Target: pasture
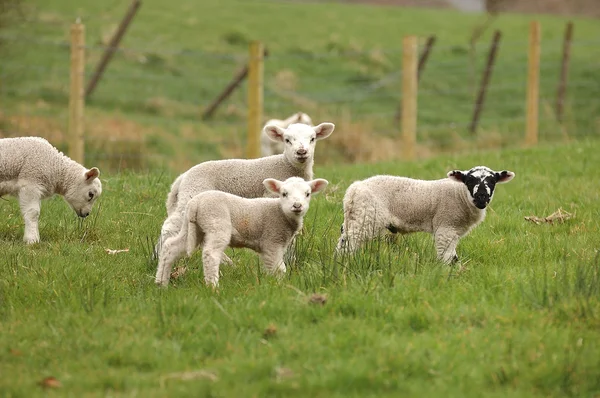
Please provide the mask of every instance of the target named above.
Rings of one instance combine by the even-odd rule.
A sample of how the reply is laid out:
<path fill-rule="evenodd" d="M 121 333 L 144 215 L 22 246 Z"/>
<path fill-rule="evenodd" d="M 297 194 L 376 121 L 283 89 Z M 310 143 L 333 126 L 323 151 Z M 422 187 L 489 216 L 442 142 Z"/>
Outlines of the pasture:
<path fill-rule="evenodd" d="M 286 277 L 279 282 L 263 273 L 254 254 L 245 250 L 228 251 L 236 266 L 222 268 L 220 287 L 215 293 L 203 285 L 200 255 L 180 262 L 188 271 L 161 290 L 153 284 L 155 265 L 149 255 L 165 215 L 164 199 L 175 174 L 158 170 L 144 173 L 103 172 L 104 192 L 89 218 L 81 223 L 59 197 L 43 202 L 40 224 L 41 243 L 28 248 L 22 244 L 22 222 L 15 199 L 0 202 L 0 236 L 0 391 L 6 397 L 60 396 L 317 396 L 475 396 L 594 396 L 600 393 L 600 339 L 600 282 L 598 251 L 600 247 L 599 140 L 588 139 L 563 145 L 443 156 L 411 163 L 395 162 L 324 167 L 317 147 L 316 176 L 330 180 L 327 192 L 314 197 Z M 341 223 L 341 201 L 345 188 L 355 179 L 386 173 L 434 179 L 455 168 L 464 169 L 480 164 L 516 172 L 514 181 L 498 186 L 486 220 L 458 245 L 459 266 L 447 267 L 436 261 L 431 236 L 420 234 L 380 239 L 344 262 L 331 258 Z M 537 225 L 523 220 L 528 215 L 546 216 L 560 207 L 576 216 L 564 223 Z M 130 249 L 109 255 L 106 249 Z"/>
<path fill-rule="evenodd" d="M 246 135 L 246 83 L 220 107 L 212 120 L 200 120 L 201 113 L 248 60 L 248 42 L 260 39 L 271 52 L 265 62 L 265 118 L 281 118 L 300 110 L 307 112 L 315 122 L 335 121 L 339 132 L 320 148 L 327 148 L 321 162 L 370 162 L 399 159 L 400 133 L 393 120 L 401 99 L 401 59 L 403 35 L 418 35 L 421 50 L 429 34 L 438 38 L 419 82 L 418 157 L 433 156 L 440 153 L 519 146 L 524 137 L 528 39 L 529 22 L 534 19 L 541 21 L 542 41 L 540 76 L 540 142 L 562 142 L 599 133 L 598 69 L 600 26 L 594 19 L 576 18 L 563 125 L 555 123 L 554 104 L 561 64 L 562 37 L 567 19 L 555 16 L 499 15 L 471 47 L 471 37 L 487 23 L 485 16 L 454 11 L 384 7 L 321 2 L 220 0 L 175 0 L 171 2 L 145 0 L 94 94 L 87 100 L 85 114 L 87 159 L 101 167 L 164 168 L 181 171 L 203 160 L 244 156 Z M 25 20 L 0 33 L 3 51 L 0 66 L 0 131 L 5 135 L 40 134 L 66 149 L 69 88 L 69 28 L 79 16 L 86 31 L 86 78 L 88 82 L 129 3 L 63 0 L 48 1 L 27 0 L 23 12 Z M 477 135 L 468 133 L 468 129 L 492 34 L 497 29 L 503 33 Z"/>

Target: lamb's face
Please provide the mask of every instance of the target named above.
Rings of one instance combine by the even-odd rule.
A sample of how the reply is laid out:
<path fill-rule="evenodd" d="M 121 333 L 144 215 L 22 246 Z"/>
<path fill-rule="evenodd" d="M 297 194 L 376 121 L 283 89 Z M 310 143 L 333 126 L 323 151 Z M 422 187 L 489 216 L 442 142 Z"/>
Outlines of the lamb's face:
<path fill-rule="evenodd" d="M 333 131 L 335 126 L 331 123 L 323 123 L 315 127 L 300 123 L 294 123 L 284 129 L 272 124 L 265 126 L 264 130 L 269 137 L 275 141 L 279 141 L 284 143 L 284 154 L 289 161 L 293 164 L 303 164 L 311 161 L 314 157 L 314 152 L 317 140 L 327 138 Z"/>
<path fill-rule="evenodd" d="M 64 196 L 65 199 L 70 206 L 80 217 L 84 218 L 88 216 L 95 201 L 102 194 L 102 185 L 99 176 L 99 170 L 94 167 L 83 174 L 81 178 L 68 189 Z"/>
<path fill-rule="evenodd" d="M 292 218 L 296 217 L 301 219 L 309 209 L 309 205 L 312 194 L 322 191 L 328 185 L 328 181 L 321 179 L 317 179 L 309 181 L 305 181 L 299 177 L 292 177 L 283 182 L 273 179 L 267 179 L 262 182 L 268 190 L 279 195 L 280 205 L 283 211 L 288 217 Z"/>
<path fill-rule="evenodd" d="M 473 205 L 479 209 L 485 209 L 492 199 L 496 184 L 509 182 L 516 175 L 512 172 L 505 170 L 501 172 L 496 172 L 485 166 L 478 166 L 466 171 L 462 171 L 456 170 L 448 172 L 448 177 L 453 180 L 464 184 L 466 187 L 471 197 Z"/>

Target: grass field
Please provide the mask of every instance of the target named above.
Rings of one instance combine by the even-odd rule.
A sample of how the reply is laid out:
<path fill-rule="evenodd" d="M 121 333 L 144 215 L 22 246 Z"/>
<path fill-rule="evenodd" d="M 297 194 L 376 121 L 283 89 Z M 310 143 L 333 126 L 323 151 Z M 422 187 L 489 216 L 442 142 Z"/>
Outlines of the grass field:
<path fill-rule="evenodd" d="M 386 163 L 317 168 L 316 174 L 332 182 L 326 195 L 315 196 L 286 279 L 278 281 L 264 274 L 254 254 L 240 249 L 230 253 L 236 266 L 222 268 L 221 288 L 215 293 L 204 286 L 199 255 L 182 262 L 189 270 L 163 291 L 152 284 L 155 267 L 149 252 L 165 215 L 163 202 L 174 175 L 167 172 L 103 174 L 104 192 L 90 218 L 81 224 L 59 197 L 42 204 L 41 243 L 28 248 L 22 244 L 22 223 L 15 200 L 2 201 L 0 235 L 0 395 L 10 397 L 57 396 L 312 396 L 316 397 L 349 396 L 511 396 L 520 397 L 597 396 L 600 392 L 600 339 L 600 279 L 598 258 L 600 218 L 598 140 L 585 140 L 566 145 L 442 157 L 413 163 Z M 478 164 L 517 172 L 514 181 L 498 187 L 486 220 L 459 244 L 460 267 L 448 268 L 435 260 L 432 239 L 424 233 L 377 241 L 343 264 L 331 260 L 341 221 L 341 198 L 350 181 L 375 174 L 390 173 L 437 179 L 453 168 L 466 169 Z M 537 225 L 523 220 L 528 215 L 546 216 L 560 207 L 576 216 L 563 224 Z M 44 389 L 37 383 L 53 376 L 61 387 Z M 310 302 L 315 293 L 327 298 L 324 304 Z M 104 249 L 130 249 L 110 256 Z"/>
<path fill-rule="evenodd" d="M 529 21 L 536 17 L 542 23 L 542 53 L 540 99 L 540 139 L 546 142 L 593 136 L 599 133 L 598 66 L 600 24 L 594 19 L 576 18 L 564 125 L 556 124 L 553 108 L 558 79 L 565 17 L 502 15 L 488 28 L 475 47 L 474 64 L 471 60 L 469 38 L 485 21 L 485 16 L 452 11 L 319 3 L 224 0 L 178 0 L 167 2 L 148 0 L 143 3 L 118 52 L 86 108 L 86 133 L 88 137 L 88 159 L 103 167 L 146 167 L 167 166 L 179 171 L 205 159 L 244 156 L 246 128 L 246 99 L 245 86 L 228 100 L 211 121 L 200 121 L 200 114 L 246 61 L 249 40 L 261 39 L 271 52 L 265 64 L 265 116 L 282 118 L 298 110 L 307 111 L 315 121 L 334 121 L 342 133 L 326 144 L 327 162 L 375 161 L 398 158 L 399 135 L 392 121 L 400 100 L 401 37 L 408 34 L 418 35 L 422 45 L 428 35 L 436 34 L 437 41 L 420 81 L 418 142 L 420 156 L 478 148 L 518 147 L 523 139 Z M 64 147 L 69 87 L 69 26 L 79 16 L 86 27 L 87 58 L 86 73 L 88 80 L 112 33 L 128 7 L 127 2 L 51 1 L 29 0 L 24 11 L 27 21 L 0 33 L 6 47 L 0 67 L 0 130 L 7 134 L 41 134 Z M 493 29 L 501 29 L 503 36 L 478 134 L 474 137 L 466 131 Z"/>

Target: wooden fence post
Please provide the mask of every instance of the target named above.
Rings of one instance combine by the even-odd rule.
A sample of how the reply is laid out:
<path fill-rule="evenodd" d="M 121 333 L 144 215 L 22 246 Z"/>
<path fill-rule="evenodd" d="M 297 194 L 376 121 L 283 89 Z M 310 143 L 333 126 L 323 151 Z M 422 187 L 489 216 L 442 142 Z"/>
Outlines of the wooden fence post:
<path fill-rule="evenodd" d="M 264 66 L 263 59 L 264 53 L 263 44 L 258 41 L 251 41 L 249 49 L 248 78 L 248 115 L 247 158 L 256 158 L 260 157 L 260 150 L 259 141 L 261 130 L 261 126 L 263 115 L 263 82 Z"/>
<path fill-rule="evenodd" d="M 525 141 L 526 145 L 531 146 L 536 145 L 538 141 L 539 95 L 539 82 L 540 60 L 540 25 L 538 21 L 532 21 L 530 25 L 529 50 L 528 69 L 527 94 L 526 136 Z"/>
<path fill-rule="evenodd" d="M 419 57 L 417 73 L 417 80 L 420 80 L 431 51 L 433 46 L 436 41 L 436 36 L 431 34 L 427 39 L 424 47 Z M 400 124 L 402 108 L 401 104 L 400 104 L 394 116 L 394 123 L 396 127 Z"/>
<path fill-rule="evenodd" d="M 573 23 L 569 21 L 566 27 L 563 48 L 563 53 L 561 67 L 561 72 L 559 84 L 557 92 L 556 107 L 556 116 L 558 121 L 562 123 L 563 119 L 564 103 L 564 99 L 566 90 L 570 57 L 570 50 L 573 32 Z"/>
<path fill-rule="evenodd" d="M 402 110 L 401 123 L 403 147 L 403 157 L 408 160 L 413 160 L 415 157 L 417 114 L 417 96 L 418 92 L 417 88 L 418 84 L 417 65 L 417 36 L 407 36 L 403 38 L 402 80 Z"/>
<path fill-rule="evenodd" d="M 70 86 L 69 109 L 68 142 L 68 146 L 69 156 L 80 164 L 84 164 L 84 85 L 85 43 L 84 26 L 78 19 L 76 23 L 71 26 L 71 47 L 70 70 Z"/>

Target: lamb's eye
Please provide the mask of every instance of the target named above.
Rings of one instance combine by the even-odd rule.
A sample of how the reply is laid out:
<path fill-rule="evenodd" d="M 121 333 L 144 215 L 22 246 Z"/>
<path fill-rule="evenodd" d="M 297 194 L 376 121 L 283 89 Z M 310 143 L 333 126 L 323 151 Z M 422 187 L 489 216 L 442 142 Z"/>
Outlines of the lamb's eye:
<path fill-rule="evenodd" d="M 282 194 L 282 198 L 283 196 L 284 198 L 288 196 L 287 192 L 283 192 Z"/>
<path fill-rule="evenodd" d="M 90 202 L 92 200 L 94 196 L 94 193 L 93 192 L 89 192 L 88 194 Z"/>
<path fill-rule="evenodd" d="M 306 197 L 309 197 L 310 196 L 310 192 L 306 192 Z"/>
<path fill-rule="evenodd" d="M 289 139 L 285 139 L 285 143 L 290 144 L 291 144 L 291 141 Z"/>
<path fill-rule="evenodd" d="M 312 143 L 315 142 L 315 137 L 312 137 L 310 142 Z"/>

